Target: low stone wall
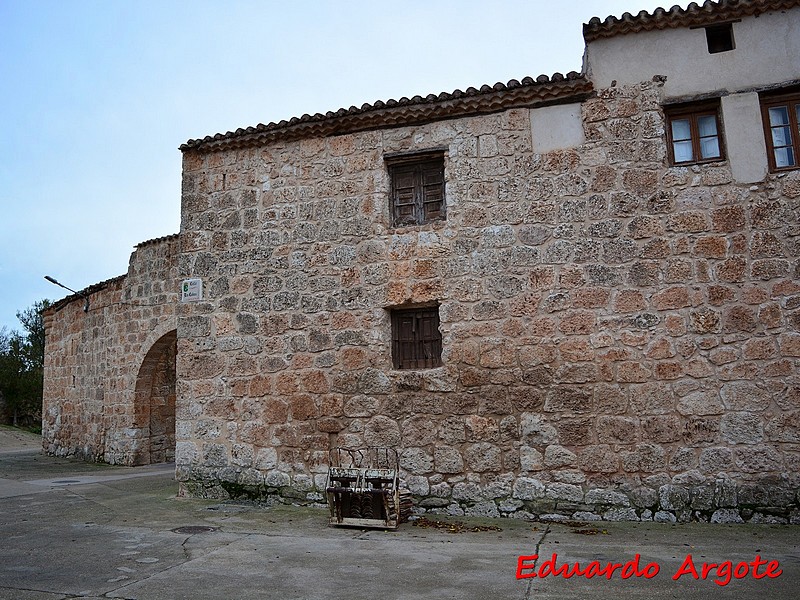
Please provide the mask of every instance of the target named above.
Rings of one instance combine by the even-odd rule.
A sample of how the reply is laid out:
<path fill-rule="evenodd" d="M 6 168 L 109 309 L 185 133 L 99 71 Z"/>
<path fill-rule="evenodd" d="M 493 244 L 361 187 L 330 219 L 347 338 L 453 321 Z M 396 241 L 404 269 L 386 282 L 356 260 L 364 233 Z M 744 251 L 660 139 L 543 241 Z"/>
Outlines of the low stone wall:
<path fill-rule="evenodd" d="M 79 458 L 83 460 L 130 465 L 150 462 L 150 401 L 152 382 L 141 369 L 149 352 L 157 342 L 172 331 L 174 348 L 175 310 L 178 285 L 176 272 L 179 252 L 177 235 L 141 243 L 132 255 L 127 274 L 89 287 L 81 293 L 58 302 L 44 313 L 46 340 L 44 373 L 43 448 L 49 454 Z M 174 350 L 168 357 L 172 362 L 172 381 L 161 379 L 159 383 L 174 386 Z M 170 433 L 165 439 L 171 447 L 169 457 L 174 458 L 174 436 Z M 141 392 L 137 403 L 137 388 L 146 378 L 149 387 Z M 175 425 L 173 420 L 165 424 L 171 433 Z M 89 298 L 88 311 L 84 311 L 85 297 Z M 161 461 L 168 456 L 162 451 Z"/>

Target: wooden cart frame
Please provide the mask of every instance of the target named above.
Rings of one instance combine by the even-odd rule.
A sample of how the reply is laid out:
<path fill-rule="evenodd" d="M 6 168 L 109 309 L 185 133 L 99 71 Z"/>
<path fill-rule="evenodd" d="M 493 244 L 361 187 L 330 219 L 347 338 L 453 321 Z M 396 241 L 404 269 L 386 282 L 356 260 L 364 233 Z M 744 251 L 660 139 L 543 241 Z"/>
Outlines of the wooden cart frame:
<path fill-rule="evenodd" d="M 403 518 L 399 485 L 399 460 L 397 451 L 392 448 L 375 447 L 355 449 L 339 447 L 329 451 L 329 470 L 326 485 L 326 491 L 330 514 L 330 525 L 336 525 L 375 528 L 396 529 Z"/>

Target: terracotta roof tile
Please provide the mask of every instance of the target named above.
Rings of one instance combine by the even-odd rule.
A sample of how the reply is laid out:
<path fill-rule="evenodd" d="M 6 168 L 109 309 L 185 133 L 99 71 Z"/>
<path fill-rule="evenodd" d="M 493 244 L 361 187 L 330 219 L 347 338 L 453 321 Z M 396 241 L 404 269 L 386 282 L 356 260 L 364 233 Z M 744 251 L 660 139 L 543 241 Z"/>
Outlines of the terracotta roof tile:
<path fill-rule="evenodd" d="M 135 248 L 141 248 L 150 245 L 167 241 L 176 240 L 179 238 L 179 233 L 169 235 L 151 239 L 136 244 Z"/>
<path fill-rule="evenodd" d="M 598 39 L 646 31 L 688 27 L 700 27 L 718 22 L 722 22 L 772 11 L 777 11 L 800 6 L 800 0 L 720 0 L 716 2 L 707 0 L 702 5 L 692 2 L 685 10 L 676 5 L 668 10 L 657 8 L 652 14 L 642 11 L 635 16 L 625 12 L 619 19 L 611 15 L 602 21 L 596 17 L 583 25 L 583 36 L 587 43 Z"/>
<path fill-rule="evenodd" d="M 91 285 L 79 291 L 53 303 L 48 309 L 57 312 L 70 303 L 77 300 L 82 300 L 86 297 L 94 293 L 102 290 L 112 284 L 123 281 L 127 278 L 127 274 L 123 274 Z M 136 245 L 135 248 L 140 248 L 157 243 L 179 239 L 179 234 L 174 234 L 144 241 Z"/>
<path fill-rule="evenodd" d="M 127 278 L 127 274 L 123 274 L 91 285 L 73 294 L 71 294 L 62 299 L 55 302 L 49 306 L 45 313 L 51 312 L 57 312 L 72 302 L 78 300 L 82 300 L 94 293 L 102 290 L 115 283 L 123 281 Z"/>
<path fill-rule="evenodd" d="M 593 85 L 580 73 L 571 72 L 566 75 L 556 73 L 551 76 L 541 75 L 535 79 L 528 77 L 501 83 L 445 93 L 383 101 L 311 115 L 306 114 L 276 123 L 260 124 L 256 126 L 188 141 L 179 148 L 183 151 L 213 151 L 261 145 L 275 139 L 293 139 L 315 136 L 327 136 L 386 127 L 395 127 L 475 114 L 485 114 L 516 107 L 554 104 L 590 94 Z"/>

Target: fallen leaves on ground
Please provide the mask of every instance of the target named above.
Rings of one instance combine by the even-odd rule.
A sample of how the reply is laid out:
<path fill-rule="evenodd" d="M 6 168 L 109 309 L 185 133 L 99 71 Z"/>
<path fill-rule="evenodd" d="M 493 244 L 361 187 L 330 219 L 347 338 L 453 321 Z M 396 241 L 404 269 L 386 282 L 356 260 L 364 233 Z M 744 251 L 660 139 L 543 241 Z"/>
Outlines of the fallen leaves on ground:
<path fill-rule="evenodd" d="M 572 533 L 583 535 L 594 535 L 601 534 L 608 535 L 608 531 L 604 529 L 600 530 L 594 527 L 587 527 L 588 523 L 576 521 L 567 521 L 562 524 L 572 528 Z"/>
<path fill-rule="evenodd" d="M 576 534 L 587 535 L 594 535 L 601 534 L 608 535 L 607 530 L 599 530 L 595 528 L 589 528 L 585 529 L 577 529 L 572 532 Z"/>
<path fill-rule="evenodd" d="M 502 531 L 502 528 L 491 525 L 486 525 L 470 526 L 461 521 L 456 521 L 448 522 L 429 519 L 425 517 L 421 517 L 411 523 L 416 527 L 437 529 L 447 531 L 448 533 L 479 532 Z"/>

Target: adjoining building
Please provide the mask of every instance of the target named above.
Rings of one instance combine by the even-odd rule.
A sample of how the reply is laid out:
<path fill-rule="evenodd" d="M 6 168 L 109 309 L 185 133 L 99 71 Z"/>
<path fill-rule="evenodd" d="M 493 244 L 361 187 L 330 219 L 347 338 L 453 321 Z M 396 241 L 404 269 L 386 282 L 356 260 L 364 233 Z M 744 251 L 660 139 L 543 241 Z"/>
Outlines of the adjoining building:
<path fill-rule="evenodd" d="M 135 465 L 175 461 L 176 363 L 176 291 L 181 283 L 178 277 L 179 235 L 139 243 L 131 258 L 127 274 L 95 285 L 55 303 L 44 313 L 45 339 L 43 428 L 43 448 L 48 453 L 114 464 Z"/>
<path fill-rule="evenodd" d="M 613 519 L 799 522 L 800 462 L 800 2 L 793 0 L 722 1 L 588 22 L 583 71 L 365 105 L 216 135 L 184 143 L 181 234 L 138 246 L 126 275 L 59 302 L 46 314 L 45 450 L 129 465 L 174 458 L 182 494 L 302 502 L 321 501 L 331 447 L 391 446 L 400 452 L 403 484 L 415 495 L 417 507 L 454 514 L 527 517 L 555 514 Z"/>

